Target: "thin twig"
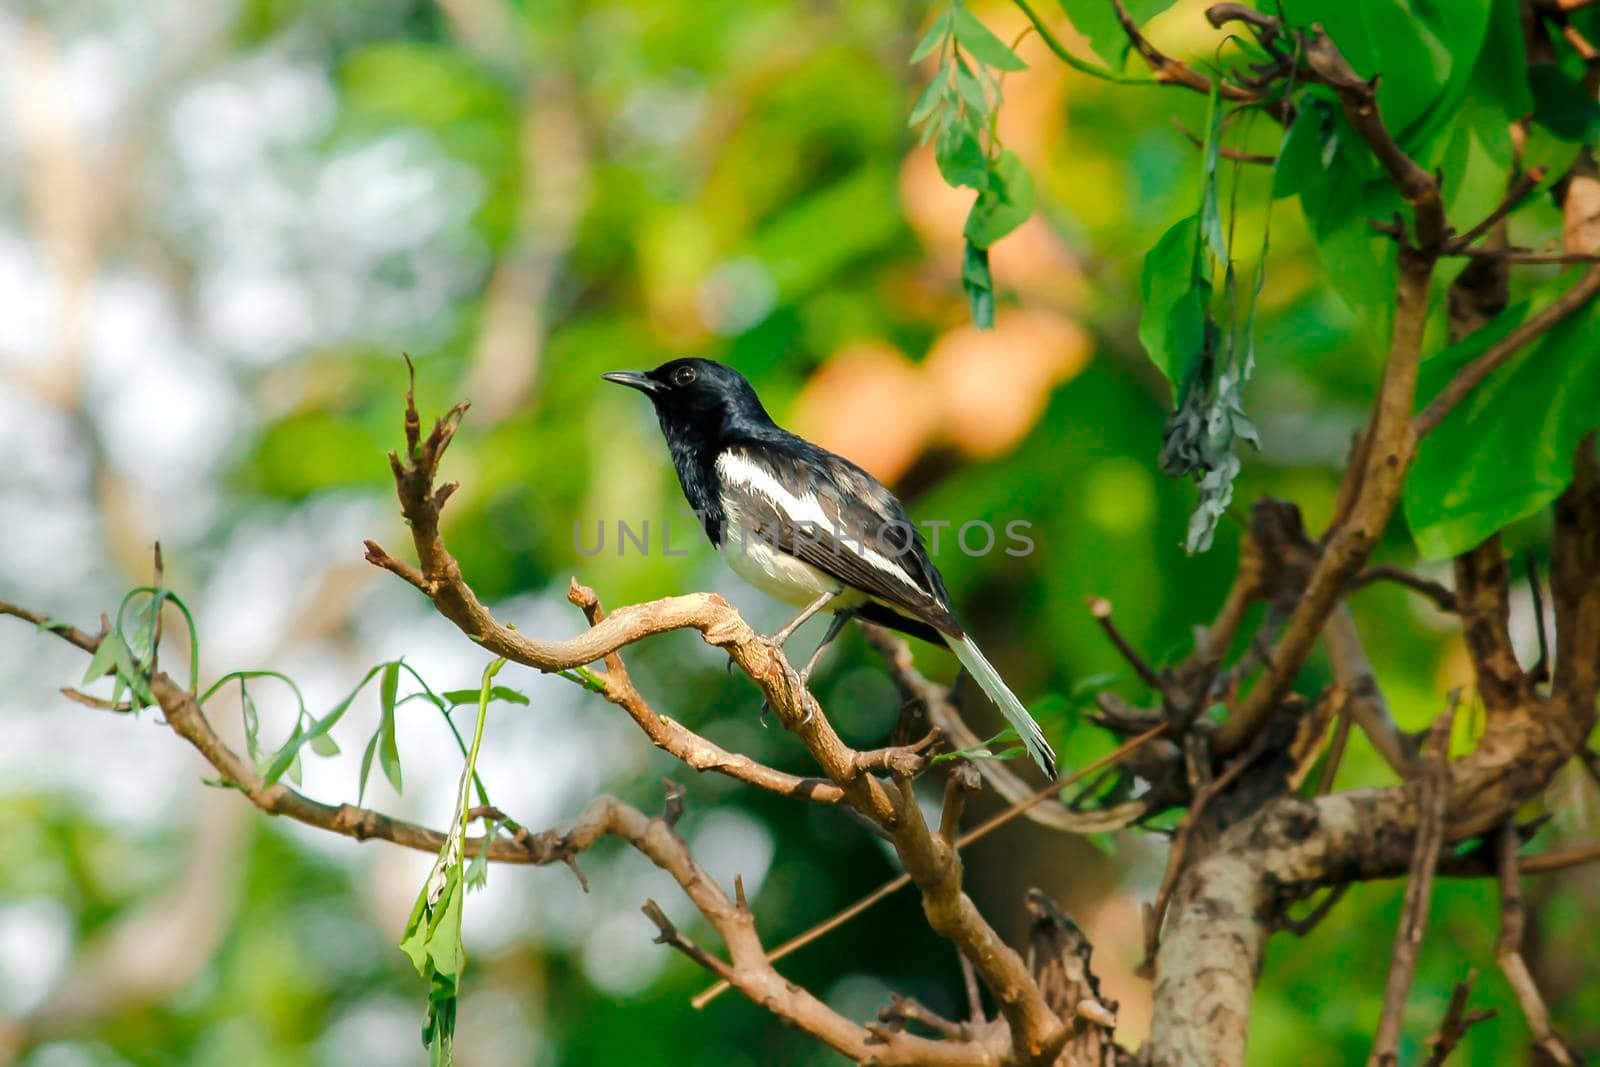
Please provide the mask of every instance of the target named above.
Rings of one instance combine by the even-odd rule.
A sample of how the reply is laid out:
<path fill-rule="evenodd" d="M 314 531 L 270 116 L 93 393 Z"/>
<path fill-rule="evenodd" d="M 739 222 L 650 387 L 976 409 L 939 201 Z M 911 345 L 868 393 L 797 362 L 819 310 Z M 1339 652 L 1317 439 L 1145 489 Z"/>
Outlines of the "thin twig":
<path fill-rule="evenodd" d="M 1544 178 L 1547 171 L 1542 165 L 1517 176 L 1499 205 L 1474 226 L 1465 233 L 1450 239 L 1445 246 L 1446 254 L 1465 251 L 1503 219 L 1522 204 L 1527 197 Z"/>
<path fill-rule="evenodd" d="M 1441 583 L 1421 576 L 1394 565 L 1375 565 L 1367 568 L 1352 578 L 1347 587 L 1351 592 L 1380 581 L 1388 581 L 1403 585 L 1427 597 L 1443 613 L 1454 613 L 1457 609 L 1456 597 L 1453 591 Z"/>
<path fill-rule="evenodd" d="M 1520 324 L 1461 369 L 1412 422 L 1412 435 L 1418 439 L 1425 438 L 1472 391 L 1527 343 L 1543 334 L 1586 305 L 1600 290 L 1600 265 L 1585 273 L 1581 279 L 1553 302 Z"/>
<path fill-rule="evenodd" d="M 1498 1013 L 1495 1009 L 1480 1009 L 1467 1013 L 1466 1008 L 1471 989 L 1478 975 L 1474 968 L 1455 987 L 1438 1031 L 1426 1041 L 1430 1051 L 1425 1067 L 1442 1067 L 1451 1053 L 1472 1026 L 1496 1017 Z"/>
<path fill-rule="evenodd" d="M 1561 250 L 1539 251 L 1523 248 L 1463 248 L 1443 251 L 1441 255 L 1479 259 L 1491 259 L 1513 264 L 1586 264 L 1600 262 L 1600 254 Z"/>
<path fill-rule="evenodd" d="M 1323 770 L 1315 791 L 1317 795 L 1325 795 L 1331 790 L 1347 747 L 1354 720 L 1347 706 L 1340 711 L 1337 726 L 1332 740 L 1329 746 Z"/>
<path fill-rule="evenodd" d="M 1169 852 L 1167 865 L 1153 905 L 1145 913 L 1145 958 L 1136 973 L 1153 978 L 1157 951 L 1160 946 L 1160 934 L 1172 896 L 1186 864 L 1189 845 L 1200 819 L 1210 802 L 1230 785 L 1244 769 L 1256 761 L 1265 750 L 1268 735 L 1260 734 L 1249 749 L 1237 757 L 1214 779 L 1209 779 L 1210 751 L 1202 742 L 1186 749 L 1193 754 L 1191 780 L 1196 786 L 1189 808 L 1175 833 Z M 1199 741 L 1200 735 L 1191 733 L 1186 740 Z"/>
<path fill-rule="evenodd" d="M 1497 835 L 1495 847 L 1500 894 L 1500 928 L 1496 950 L 1497 961 L 1521 1008 L 1531 1031 L 1535 1045 L 1544 1051 L 1552 1061 L 1565 1067 L 1571 1067 L 1579 1061 L 1576 1052 L 1554 1031 L 1546 1004 L 1521 953 L 1526 916 L 1519 880 L 1520 873 L 1516 855 L 1519 842 L 1514 820 L 1508 819 Z"/>
<path fill-rule="evenodd" d="M 986 1021 L 986 1014 L 983 1005 L 981 991 L 975 971 L 970 962 L 964 957 L 958 957 L 967 1000 L 969 1021 L 979 1023 Z"/>
<path fill-rule="evenodd" d="M 1308 936 L 1333 909 L 1350 888 L 1351 882 L 1341 882 L 1329 888 L 1307 914 L 1297 919 L 1284 912 L 1278 920 L 1278 927 L 1289 931 L 1301 938 Z"/>
<path fill-rule="evenodd" d="M 1274 166 L 1277 162 L 1277 156 L 1251 153 L 1221 145 L 1218 149 L 1218 154 L 1223 158 L 1242 163 L 1267 166 Z M 1204 147 L 1204 140 L 1187 128 L 1179 117 L 1173 116 L 1171 120 L 1172 126 L 1196 147 Z"/>
<path fill-rule="evenodd" d="M 1390 1067 L 1398 1062 L 1398 1047 L 1405 1003 L 1411 987 L 1423 934 L 1426 928 L 1434 876 L 1443 843 L 1446 811 L 1449 797 L 1449 772 L 1448 743 L 1459 692 L 1452 692 L 1450 708 L 1436 720 L 1430 731 L 1423 755 L 1418 798 L 1419 821 L 1400 925 L 1397 933 L 1381 1016 L 1368 1067 Z"/>

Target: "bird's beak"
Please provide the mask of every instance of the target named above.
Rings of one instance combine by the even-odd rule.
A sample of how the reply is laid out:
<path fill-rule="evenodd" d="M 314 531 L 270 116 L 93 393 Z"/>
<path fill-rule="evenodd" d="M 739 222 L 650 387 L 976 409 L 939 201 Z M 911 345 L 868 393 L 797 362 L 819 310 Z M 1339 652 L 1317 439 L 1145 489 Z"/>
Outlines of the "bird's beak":
<path fill-rule="evenodd" d="M 605 373 L 601 376 L 604 380 L 636 389 L 647 394 L 654 394 L 660 392 L 662 388 L 660 384 L 640 372 L 622 371 Z"/>

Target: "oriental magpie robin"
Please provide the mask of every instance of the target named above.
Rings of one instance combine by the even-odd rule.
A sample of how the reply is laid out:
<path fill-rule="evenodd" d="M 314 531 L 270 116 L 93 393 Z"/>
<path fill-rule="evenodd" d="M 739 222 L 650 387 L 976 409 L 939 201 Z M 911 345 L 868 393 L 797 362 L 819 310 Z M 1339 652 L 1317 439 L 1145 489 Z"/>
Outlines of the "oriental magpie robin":
<path fill-rule="evenodd" d="M 686 498 L 702 522 L 708 538 L 740 577 L 780 600 L 806 609 L 773 638 L 780 645 L 805 621 L 824 608 L 835 613 L 822 644 L 800 675 L 803 682 L 844 623 L 854 615 L 949 647 L 1018 732 L 1034 761 L 1053 779 L 1055 756 L 1038 725 L 954 617 L 943 582 L 900 502 L 862 468 L 775 425 L 747 380 L 730 367 L 702 358 L 676 359 L 648 372 L 611 372 L 602 378 L 643 391 L 653 403 Z"/>

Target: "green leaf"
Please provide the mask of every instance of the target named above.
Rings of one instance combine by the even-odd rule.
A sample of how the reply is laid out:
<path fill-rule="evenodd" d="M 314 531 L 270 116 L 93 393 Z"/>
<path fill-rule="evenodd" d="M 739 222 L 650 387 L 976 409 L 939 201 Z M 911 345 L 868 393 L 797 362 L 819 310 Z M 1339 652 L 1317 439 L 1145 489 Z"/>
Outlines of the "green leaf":
<path fill-rule="evenodd" d="M 967 106 L 977 115 L 987 115 L 989 111 L 989 104 L 982 85 L 964 59 L 958 58 L 956 66 L 955 83 L 957 93 Z"/>
<path fill-rule="evenodd" d="M 1377 88 L 1378 107 L 1388 128 L 1398 135 L 1403 145 L 1413 144 L 1432 115 L 1447 118 L 1472 71 L 1488 31 L 1493 0 L 1283 0 L 1282 7 L 1287 23 L 1303 26 L 1320 23 L 1358 74 L 1366 78 L 1381 74 Z"/>
<path fill-rule="evenodd" d="M 470 790 L 480 749 L 492 690 L 492 679 L 507 661 L 499 657 L 485 667 L 478 697 L 478 712 L 473 739 L 459 779 L 449 834 L 415 903 L 399 947 L 409 957 L 420 975 L 429 981 L 428 1008 L 421 1036 L 434 1064 L 450 1064 L 461 974 L 467 961 L 461 938 L 461 917 L 466 887 L 471 877 L 483 878 L 474 862 L 474 875 L 464 873 L 462 843 L 465 835 Z M 384 689 L 387 718 L 392 720 L 393 688 L 386 677 Z M 491 825 L 487 836 L 492 837 L 497 827 Z"/>
<path fill-rule="evenodd" d="M 1592 302 L 1511 359 L 1483 382 L 1424 440 L 1404 489 L 1405 516 L 1419 550 L 1425 558 L 1441 559 L 1467 551 L 1498 530 L 1549 505 L 1570 483 L 1576 446 L 1585 434 L 1600 426 L 1600 348 L 1593 340 L 1600 332 L 1600 305 Z M 1481 330 L 1425 360 L 1420 370 L 1418 395 L 1427 403 L 1464 364 L 1550 302 L 1573 283 L 1579 272 L 1574 271 L 1510 308 Z"/>
<path fill-rule="evenodd" d="M 1087 39 L 1091 48 L 1115 70 L 1120 70 L 1124 65 L 1130 46 L 1126 33 L 1117 18 L 1110 0 L 1058 0 L 1061 8 L 1075 29 Z M 1141 25 L 1172 6 L 1175 0 L 1127 0 L 1124 6 L 1135 23 Z"/>
<path fill-rule="evenodd" d="M 963 287 L 968 297 L 972 318 L 978 329 L 988 329 L 993 326 L 995 311 L 993 284 L 987 249 L 981 248 L 969 240 L 965 244 L 962 275 Z"/>
<path fill-rule="evenodd" d="M 358 805 L 364 801 L 364 793 L 369 777 L 371 768 L 380 739 L 381 731 L 381 729 L 375 730 L 364 750 L 360 769 L 358 787 Z"/>
<path fill-rule="evenodd" d="M 912 127 L 917 127 L 930 117 L 940 107 L 947 106 L 952 102 L 954 90 L 948 77 L 947 68 L 942 65 L 931 82 L 926 86 L 913 107 L 907 124 Z"/>
<path fill-rule="evenodd" d="M 338 748 L 331 738 L 324 742 L 320 741 L 340 720 L 366 685 L 381 671 L 388 673 L 392 668 L 398 678 L 398 663 L 388 663 L 372 667 L 354 689 L 338 704 L 325 715 L 313 721 L 309 729 L 302 730 L 298 720 L 289 740 L 274 755 L 263 775 L 263 782 L 269 785 L 278 780 L 299 757 L 299 748 L 309 742 L 320 755 L 337 754 Z M 332 752 L 323 750 L 330 744 L 334 745 Z M 295 688 L 297 699 L 300 691 Z M 300 710 L 304 714 L 303 701 Z"/>
<path fill-rule="evenodd" d="M 1600 129 L 1600 103 L 1584 87 L 1582 82 L 1555 65 L 1541 64 L 1529 68 L 1528 79 L 1534 101 L 1534 120 L 1559 139 L 1570 142 L 1594 142 Z"/>
<path fill-rule="evenodd" d="M 946 8 L 934 21 L 915 47 L 909 60 L 910 64 L 916 64 L 929 55 L 943 43 L 950 33 L 952 21 L 952 11 Z"/>
<path fill-rule="evenodd" d="M 997 752 L 991 747 L 1004 740 L 1019 740 L 1019 736 L 1013 728 L 1007 727 L 973 748 L 948 752 L 937 755 L 930 760 L 930 764 L 938 764 L 958 760 L 1011 760 L 1027 754 L 1026 748 L 1021 746 L 1005 749 Z"/>
<path fill-rule="evenodd" d="M 108 632 L 101 640 L 93 655 L 80 684 L 88 685 L 103 677 L 117 666 L 118 660 L 126 654 L 122 638 L 114 632 Z"/>
<path fill-rule="evenodd" d="M 1302 100 L 1298 113 L 1281 146 L 1274 169 L 1272 194 L 1275 199 L 1298 195 L 1308 184 L 1320 177 L 1323 169 L 1322 156 L 1326 135 L 1325 130 L 1328 123 L 1327 103 L 1308 94 Z"/>
<path fill-rule="evenodd" d="M 380 686 L 380 700 L 382 716 L 379 729 L 378 759 L 383 772 L 397 793 L 403 792 L 403 784 L 400 759 L 398 751 L 395 712 L 395 700 L 398 686 L 399 662 L 391 662 L 385 666 Z"/>
<path fill-rule="evenodd" d="M 987 186 L 982 189 L 970 212 L 963 233 L 969 242 L 985 249 L 1024 223 L 1032 213 L 1034 192 L 1032 178 L 1015 153 L 1008 149 L 1001 152 L 990 171 Z"/>
<path fill-rule="evenodd" d="M 1139 337 L 1151 359 L 1175 387 L 1181 382 L 1187 366 L 1202 351 L 1205 329 L 1205 304 L 1207 296 L 1196 282 L 1195 272 L 1199 254 L 1199 215 L 1191 215 L 1172 225 L 1146 256 L 1141 279 L 1143 310 L 1139 327 Z"/>
<path fill-rule="evenodd" d="M 986 65 L 1003 71 L 1014 72 L 1026 69 L 1026 64 L 999 38 L 989 30 L 964 6 L 957 5 L 952 7 L 954 35 L 957 41 L 973 57 Z"/>
<path fill-rule="evenodd" d="M 330 757 L 337 756 L 341 750 L 339 744 L 328 734 L 319 734 L 310 737 L 308 744 L 312 751 L 317 755 L 323 757 Z"/>
<path fill-rule="evenodd" d="M 506 820 L 496 820 L 486 826 L 483 839 L 483 847 L 474 855 L 465 872 L 465 881 L 469 890 L 478 890 L 486 887 L 489 865 L 489 846 L 495 839 L 501 827 L 505 825 Z"/>
<path fill-rule="evenodd" d="M 977 135 L 968 123 L 958 120 L 947 125 L 935 141 L 935 156 L 939 171 L 947 184 L 957 187 L 967 186 L 984 192 L 991 184 L 990 168 Z"/>
<path fill-rule="evenodd" d="M 525 706 L 530 703 L 529 698 L 519 691 L 505 686 L 492 686 L 489 695 L 490 702 L 499 701 Z M 440 695 L 453 707 L 469 704 L 478 704 L 481 690 L 474 688 L 444 691 Z"/>

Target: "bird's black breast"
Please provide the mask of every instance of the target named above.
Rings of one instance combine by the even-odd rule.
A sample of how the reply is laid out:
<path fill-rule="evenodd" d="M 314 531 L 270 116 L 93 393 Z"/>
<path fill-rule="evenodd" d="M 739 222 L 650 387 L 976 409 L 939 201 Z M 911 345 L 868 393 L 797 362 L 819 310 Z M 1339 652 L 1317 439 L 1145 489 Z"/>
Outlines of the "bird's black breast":
<path fill-rule="evenodd" d="M 695 512 L 712 546 L 721 547 L 726 519 L 722 506 L 719 477 L 715 467 L 716 449 L 713 439 L 706 435 L 692 433 L 664 418 L 661 422 L 681 488 L 689 505 Z"/>

